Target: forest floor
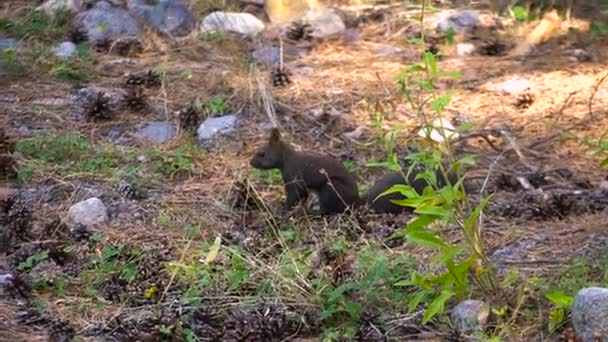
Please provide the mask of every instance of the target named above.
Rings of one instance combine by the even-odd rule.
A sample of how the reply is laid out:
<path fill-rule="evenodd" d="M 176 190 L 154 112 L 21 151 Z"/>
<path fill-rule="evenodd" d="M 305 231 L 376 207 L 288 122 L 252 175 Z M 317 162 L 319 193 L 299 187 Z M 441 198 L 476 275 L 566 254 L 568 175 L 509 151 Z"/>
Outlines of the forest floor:
<path fill-rule="evenodd" d="M 337 156 L 355 174 L 362 192 L 387 170 L 366 165 L 386 159 L 385 135 L 400 126 L 394 150 L 401 154 L 416 137 L 418 118 L 407 104 L 396 80 L 400 72 L 420 62 L 421 47 L 406 37 L 417 24 L 414 12 L 391 7 L 380 20 L 360 24 L 357 38 L 318 42 L 301 56 L 285 53 L 285 66 L 291 73 L 291 84 L 273 88 L 267 67 L 254 67 L 250 59 L 256 43 L 226 33 L 169 40 L 151 33 L 142 38 L 144 50 L 135 56 L 121 57 L 89 47 L 68 63 L 49 59 L 50 47 L 64 39 L 62 28 L 27 30 L 31 8 L 0 6 L 0 34 L 18 38 L 22 43 L 14 53 L 4 52 L 0 61 L 0 123 L 8 138 L 0 147 L 15 144 L 14 161 L 17 172 L 0 190 L 3 220 L 1 245 L 0 274 L 15 275 L 14 288 L 0 287 L 0 340 L 24 341 L 67 340 L 98 341 L 224 341 L 339 340 L 340 336 L 354 336 L 358 341 L 462 340 L 449 319 L 450 309 L 459 302 L 455 298 L 446 304 L 446 311 L 422 325 L 426 304 L 407 310 L 419 288 L 395 285 L 415 272 L 429 272 L 434 250 L 401 239 L 387 240 L 415 215 L 341 215 L 329 217 L 308 216 L 301 208 L 284 217 L 278 214 L 284 195 L 279 173 L 254 171 L 249 162 L 256 148 L 266 141 L 269 127 L 276 122 L 296 146 Z M 580 288 L 606 282 L 608 275 L 608 202 L 600 187 L 607 173 L 599 167 L 605 156 L 600 146 L 589 150 L 582 140 L 598 143 L 608 129 L 607 33 L 570 30 L 555 35 L 523 58 L 489 55 L 458 56 L 452 43 L 440 41 L 439 69 L 460 72 L 463 77 L 438 82 L 438 91 L 453 94 L 444 116 L 452 123 L 477 122 L 475 129 L 454 147 L 458 154 L 475 153 L 478 162 L 468 173 L 478 186 L 470 196 L 477 199 L 486 178 L 485 194 L 496 193 L 483 219 L 482 236 L 486 250 L 503 284 L 493 292 L 470 283 L 469 298 L 486 300 L 495 306 L 483 335 L 506 341 L 569 340 L 572 327 L 566 312 L 555 329 L 549 329 L 554 304 L 545 297 L 549 292 L 574 296 Z M 88 121 L 72 100 L 80 88 L 90 85 L 125 93 L 127 76 L 151 70 L 161 82 L 136 96 L 148 103 L 142 111 L 119 110 L 107 121 Z M 200 147 L 190 127 L 180 124 L 180 111 L 193 109 L 193 103 L 202 104 L 197 112 L 204 117 L 233 113 L 239 116 L 239 136 L 225 139 L 208 149 Z M 75 226 L 66 221 L 69 207 L 94 196 L 103 200 L 110 220 L 94 227 Z M 176 136 L 165 144 L 151 144 L 134 134 L 143 122 L 166 121 L 178 127 Z M 531 26 L 503 17 L 506 45 L 522 41 Z M 529 83 L 529 89 L 513 96 L 493 89 L 498 83 L 517 79 Z M 263 200 L 264 208 L 247 205 L 240 196 L 244 187 Z M 448 225 L 441 235 L 456 245 L 463 242 L 462 232 Z M 28 34 L 21 35 L 4 23 L 21 21 Z M 262 39 L 277 43 L 269 32 Z M 273 102 L 274 114 L 263 104 Z"/>

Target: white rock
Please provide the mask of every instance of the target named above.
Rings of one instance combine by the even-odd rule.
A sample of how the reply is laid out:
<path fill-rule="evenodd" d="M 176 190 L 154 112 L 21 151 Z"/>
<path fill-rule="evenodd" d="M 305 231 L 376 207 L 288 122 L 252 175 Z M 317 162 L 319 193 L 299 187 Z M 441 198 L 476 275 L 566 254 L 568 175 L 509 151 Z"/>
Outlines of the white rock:
<path fill-rule="evenodd" d="M 460 43 L 456 45 L 457 55 L 462 57 L 465 56 L 473 54 L 475 50 L 476 49 L 474 44 L 468 43 Z"/>
<path fill-rule="evenodd" d="M 457 138 L 459 134 L 455 132 L 455 128 L 447 119 L 441 118 L 436 120 L 429 125 L 433 127 L 424 128 L 418 131 L 418 135 L 424 138 L 429 138 L 437 142 L 442 143 L 445 141 L 445 138 L 452 139 Z M 441 130 L 443 130 L 443 135 L 441 131 Z"/>
<path fill-rule="evenodd" d="M 465 300 L 457 305 L 452 311 L 451 318 L 457 329 L 459 332 L 469 335 L 482 330 L 488 320 L 490 309 L 488 305 L 482 301 L 476 300 Z"/>
<path fill-rule="evenodd" d="M 68 59 L 76 53 L 77 49 L 77 46 L 72 42 L 68 41 L 59 44 L 52 49 L 53 54 L 58 58 L 64 60 Z"/>
<path fill-rule="evenodd" d="M 49 16 L 54 16 L 57 11 L 64 9 L 71 11 L 73 13 L 78 13 L 84 9 L 84 0 L 49 0 L 35 9 L 38 11 L 42 11 Z"/>
<path fill-rule="evenodd" d="M 469 32 L 473 30 L 480 22 L 479 15 L 476 11 L 470 10 L 460 10 L 454 11 L 448 10 L 440 13 L 437 20 L 435 22 L 435 27 L 441 31 L 445 31 L 451 28 L 452 29 L 458 32 Z"/>
<path fill-rule="evenodd" d="M 328 38 L 341 35 L 346 29 L 346 27 L 341 17 L 332 10 L 330 9 L 325 9 L 323 10 L 309 10 L 302 19 L 303 22 L 310 24 L 313 29 L 312 36 L 320 38 Z"/>
<path fill-rule="evenodd" d="M 208 147 L 217 135 L 229 135 L 235 133 L 237 130 L 237 126 L 238 118 L 235 114 L 230 114 L 219 117 L 215 117 L 208 118 L 203 122 L 202 122 L 197 130 L 197 135 L 199 143 L 204 147 Z"/>
<path fill-rule="evenodd" d="M 261 32 L 265 27 L 263 22 L 251 14 L 247 13 L 237 13 L 216 11 L 206 16 L 201 23 L 201 33 L 211 33 L 221 31 L 225 31 L 237 33 L 248 36 L 254 36 Z"/>
<path fill-rule="evenodd" d="M 95 197 L 74 204 L 69 210 L 68 213 L 68 219 L 74 223 L 89 226 L 105 223 L 108 219 L 107 209 L 101 200 Z"/>
<path fill-rule="evenodd" d="M 574 303 L 572 307 L 572 320 L 577 336 L 581 338 L 583 342 L 604 341 L 608 341 L 608 288 L 591 287 L 582 289 L 578 292 L 574 299 Z"/>
<path fill-rule="evenodd" d="M 487 88 L 492 91 L 500 92 L 505 93 L 511 95 L 515 95 L 521 93 L 532 86 L 529 80 L 523 79 L 511 79 L 506 81 L 488 86 Z"/>

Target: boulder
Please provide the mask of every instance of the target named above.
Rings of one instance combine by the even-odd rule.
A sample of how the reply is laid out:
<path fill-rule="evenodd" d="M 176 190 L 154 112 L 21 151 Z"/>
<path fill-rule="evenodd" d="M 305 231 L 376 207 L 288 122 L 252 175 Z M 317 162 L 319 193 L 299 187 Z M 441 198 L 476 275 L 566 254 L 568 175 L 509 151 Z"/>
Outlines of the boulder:
<path fill-rule="evenodd" d="M 105 223 L 108 219 L 107 209 L 103 203 L 99 198 L 93 197 L 75 204 L 69 208 L 68 215 L 68 219 L 75 224 L 81 224 L 85 226 L 91 226 Z"/>
<path fill-rule="evenodd" d="M 82 12 L 75 16 L 72 22 L 72 28 L 77 31 L 81 32 L 86 35 L 87 39 L 92 42 L 101 42 L 110 41 L 123 36 L 137 36 L 140 30 L 136 20 L 131 15 L 128 11 L 120 7 L 115 6 L 105 1 L 100 1 L 92 9 Z"/>
<path fill-rule="evenodd" d="M 198 140 L 200 145 L 204 147 L 209 147 L 213 140 L 217 135 L 226 135 L 235 133 L 237 131 L 237 127 L 238 117 L 233 114 L 229 114 L 219 117 L 214 117 L 208 118 L 203 122 L 202 122 L 197 130 L 197 134 Z"/>
<path fill-rule="evenodd" d="M 142 128 L 138 130 L 137 134 L 144 139 L 156 144 L 160 144 L 165 143 L 172 139 L 176 134 L 176 130 L 174 126 L 169 123 L 163 122 L 153 122 L 145 125 Z"/>
<path fill-rule="evenodd" d="M 608 288 L 590 287 L 581 289 L 574 298 L 574 302 L 572 308 L 572 320 L 577 336 L 582 339 L 581 342 L 608 341 Z"/>
<path fill-rule="evenodd" d="M 311 10 L 306 13 L 302 19 L 303 22 L 309 24 L 313 29 L 312 36 L 319 38 L 331 38 L 341 36 L 346 29 L 345 24 L 340 16 L 331 9 L 325 9 L 323 10 Z"/>
<path fill-rule="evenodd" d="M 189 34 L 195 29 L 196 23 L 195 17 L 185 3 L 177 1 L 172 2 L 162 1 L 155 5 L 150 5 L 136 1 L 131 1 L 128 7 L 131 14 L 145 23 L 153 27 L 162 33 L 174 36 L 185 36 Z"/>

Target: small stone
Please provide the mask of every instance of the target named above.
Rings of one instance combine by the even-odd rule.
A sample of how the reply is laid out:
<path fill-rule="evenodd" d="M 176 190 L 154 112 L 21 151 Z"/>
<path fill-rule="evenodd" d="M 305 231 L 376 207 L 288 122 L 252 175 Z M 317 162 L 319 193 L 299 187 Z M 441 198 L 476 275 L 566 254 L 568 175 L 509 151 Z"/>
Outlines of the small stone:
<path fill-rule="evenodd" d="M 451 28 L 457 32 L 470 32 L 474 30 L 480 22 L 479 15 L 476 11 L 472 10 L 462 10 L 452 11 L 448 10 L 440 13 L 435 23 L 435 26 L 438 30 L 445 31 Z"/>
<path fill-rule="evenodd" d="M 340 16 L 330 9 L 318 10 L 309 10 L 302 19 L 302 22 L 310 25 L 313 29 L 312 37 L 323 38 L 327 39 L 341 35 L 346 29 L 345 23 Z"/>
<path fill-rule="evenodd" d="M 168 123 L 164 122 L 153 122 L 146 125 L 137 132 L 138 135 L 147 140 L 156 144 L 160 144 L 165 143 L 172 139 L 176 135 L 176 130 L 174 126 Z"/>
<path fill-rule="evenodd" d="M 50 16 L 54 16 L 57 12 L 63 9 L 67 10 L 73 13 L 77 13 L 81 11 L 85 8 L 84 0 L 49 0 L 35 9 L 38 11 L 43 11 L 46 15 Z"/>
<path fill-rule="evenodd" d="M 574 303 L 572 307 L 572 320 L 577 336 L 581 338 L 583 342 L 604 341 L 608 340 L 608 288 L 590 287 L 579 290 L 574 299 Z"/>
<path fill-rule="evenodd" d="M 0 275 L 0 286 L 12 286 L 12 283 L 14 279 L 13 275 L 9 273 L 8 274 L 4 274 Z"/>
<path fill-rule="evenodd" d="M 452 311 L 451 315 L 451 319 L 458 331 L 463 334 L 469 335 L 482 330 L 488 320 L 490 312 L 490 307 L 485 302 L 477 300 L 465 300 L 457 305 Z"/>
<path fill-rule="evenodd" d="M 254 36 L 261 32 L 265 27 L 264 23 L 253 15 L 248 13 L 240 13 L 216 11 L 206 16 L 201 23 L 201 33 L 212 33 L 224 31 L 236 33 L 248 36 Z"/>
<path fill-rule="evenodd" d="M 264 65 L 270 67 L 279 62 L 280 58 L 280 49 L 276 47 L 268 45 L 264 45 L 259 47 L 253 52 L 252 56 L 255 63 Z"/>
<path fill-rule="evenodd" d="M 3 51 L 7 49 L 14 49 L 17 45 L 17 40 L 12 38 L 0 38 L 0 51 Z"/>
<path fill-rule="evenodd" d="M 523 92 L 530 88 L 531 88 L 531 82 L 525 79 L 512 79 L 500 83 L 488 86 L 488 89 L 492 91 L 505 93 L 511 95 L 515 95 Z"/>
<path fill-rule="evenodd" d="M 213 138 L 217 135 L 224 135 L 231 134 L 236 132 L 236 127 L 238 118 L 235 114 L 230 114 L 219 117 L 215 117 L 207 118 L 199 127 L 197 131 L 198 141 L 202 146 L 206 147 L 212 142 Z"/>
<path fill-rule="evenodd" d="M 108 216 L 106 208 L 102 201 L 98 198 L 94 197 L 75 204 L 68 210 L 68 217 L 70 221 L 76 224 L 81 224 L 85 226 L 90 226 L 104 223 L 108 220 Z"/>
<path fill-rule="evenodd" d="M 353 44 L 361 40 L 361 36 L 358 30 L 354 28 L 349 28 L 344 31 L 343 38 L 345 44 Z"/>
<path fill-rule="evenodd" d="M 73 56 L 77 51 L 77 46 L 72 42 L 67 41 L 59 44 L 52 49 L 53 54 L 58 58 L 62 60 L 66 60 Z"/>
<path fill-rule="evenodd" d="M 380 46 L 375 49 L 375 52 L 380 55 L 384 56 L 388 56 L 397 54 L 403 52 L 403 49 L 398 47 L 392 46 Z"/>
<path fill-rule="evenodd" d="M 470 43 L 460 43 L 456 45 L 457 55 L 461 57 L 470 55 L 474 53 L 476 48 L 474 47 L 476 46 Z"/>
<path fill-rule="evenodd" d="M 429 126 L 431 127 L 426 127 L 418 131 L 418 136 L 425 138 L 429 138 L 437 142 L 442 143 L 446 140 L 444 138 L 453 139 L 460 135 L 455 131 L 455 128 L 448 119 L 440 118 L 433 121 Z"/>

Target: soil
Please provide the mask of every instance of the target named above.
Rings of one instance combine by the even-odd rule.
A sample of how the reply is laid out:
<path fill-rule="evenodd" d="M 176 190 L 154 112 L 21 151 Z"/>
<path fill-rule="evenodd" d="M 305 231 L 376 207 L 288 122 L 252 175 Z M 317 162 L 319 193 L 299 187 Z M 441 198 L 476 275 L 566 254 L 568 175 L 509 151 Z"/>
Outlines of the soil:
<path fill-rule="evenodd" d="M 128 57 L 90 47 L 92 76 L 83 81 L 61 80 L 35 66 L 17 74 L 0 69 L 0 180 L 7 180 L 0 188 L 0 274 L 11 274 L 13 278 L 0 285 L 0 341 L 69 341 L 76 337 L 86 341 L 178 341 L 197 336 L 199 341 L 320 341 L 327 332 L 320 289 L 311 286 L 298 272 L 279 274 L 290 249 L 306 256 L 311 278 L 328 279 L 335 287 L 357 280 L 355 257 L 374 244 L 393 259 L 412 256 L 425 271 L 433 251 L 389 236 L 403 228 L 415 214 L 383 215 L 360 212 L 323 218 L 307 216 L 304 207 L 280 216 L 283 188 L 273 174 L 257 173 L 248 165 L 254 150 L 265 141 L 270 125 L 279 125 L 297 147 L 327 153 L 352 166 L 362 191 L 387 171 L 365 165 L 387 157 L 380 139 L 395 126 L 405 127 L 397 136 L 395 151 L 404 155 L 418 138 L 419 119 L 404 100 L 396 81 L 397 74 L 420 61 L 421 46 L 407 42 L 417 34 L 416 10 L 385 5 L 357 16 L 343 7 L 359 36 L 284 47 L 288 83 L 272 85 L 277 69 L 252 66 L 249 56 L 258 42 L 227 34 L 220 39 L 190 37 L 175 41 L 149 32 L 140 38 L 141 50 Z M 601 139 L 608 126 L 608 85 L 606 69 L 608 35 L 572 31 L 596 19 L 586 6 L 573 10 L 574 18 L 521 58 L 507 55 L 538 23 L 522 24 L 505 17 L 496 19 L 483 8 L 485 31 L 484 55 L 457 56 L 455 46 L 439 39 L 439 69 L 460 72 L 464 77 L 438 82 L 437 91 L 452 91 L 452 100 L 446 109 L 446 118 L 455 125 L 472 120 L 479 126 L 455 141 L 457 155 L 476 153 L 478 162 L 468 172 L 473 201 L 493 192 L 495 196 L 484 213 L 482 235 L 488 255 L 502 276 L 515 267 L 526 277 L 543 277 L 558 284 L 561 273 L 584 258 L 607 260 L 608 189 L 603 184 L 607 172 L 599 167 L 602 155 L 593 154 L 576 138 Z M 444 318 L 423 326 L 420 311 L 385 311 L 376 303 L 362 303 L 364 312 L 353 327 L 355 341 L 463 340 Z M 62 137 L 76 132 L 96 151 L 109 144 L 115 131 L 121 138 L 115 151 L 106 155 L 130 165 L 143 165 L 126 184 L 119 173 L 120 165 L 75 171 L 69 163 L 85 164 L 87 160 L 43 162 L 20 150 L 39 131 Z M 550 335 L 546 331 L 549 303 L 537 292 L 521 307 L 507 300 L 512 316 L 507 333 L 493 320 L 487 330 L 510 341 L 565 340 L 572 336 L 569 322 Z M 218 140 L 211 148 L 198 148 L 193 132 L 201 119 L 217 114 L 209 107 L 202 109 L 196 103 L 211 103 L 216 96 L 224 99 L 240 120 L 238 137 Z M 108 208 L 109 223 L 89 228 L 66 222 L 69 206 L 96 195 Z M 133 135 L 141 122 L 166 120 L 179 128 L 176 137 L 164 144 L 154 145 Z M 108 90 L 109 102 L 97 101 L 94 108 L 83 108 L 72 101 L 80 88 L 91 86 Z M 531 88 L 514 96 L 491 90 L 492 85 L 512 79 L 528 80 Z M 7 1 L 0 14 L 9 18 L 23 11 L 23 1 Z M 127 94 L 131 106 L 116 111 L 110 107 L 119 94 Z M 464 237 L 455 227 L 446 227 L 444 235 L 456 244 Z M 208 262 L 216 236 L 222 236 L 222 251 Z M 276 31 L 270 29 L 259 40 L 277 44 Z M 346 252 L 336 252 L 332 244 L 343 239 L 350 247 Z M 50 46 L 56 41 L 37 39 L 25 44 Z M 531 312 L 544 311 L 544 317 L 528 319 Z M 493 294 L 479 292 L 475 295 L 492 301 Z M 603 275 L 589 274 L 589 282 Z M 32 176 L 23 179 L 25 166 Z M 457 41 L 475 39 L 457 35 Z M 36 148 L 51 149 L 50 142 Z"/>

